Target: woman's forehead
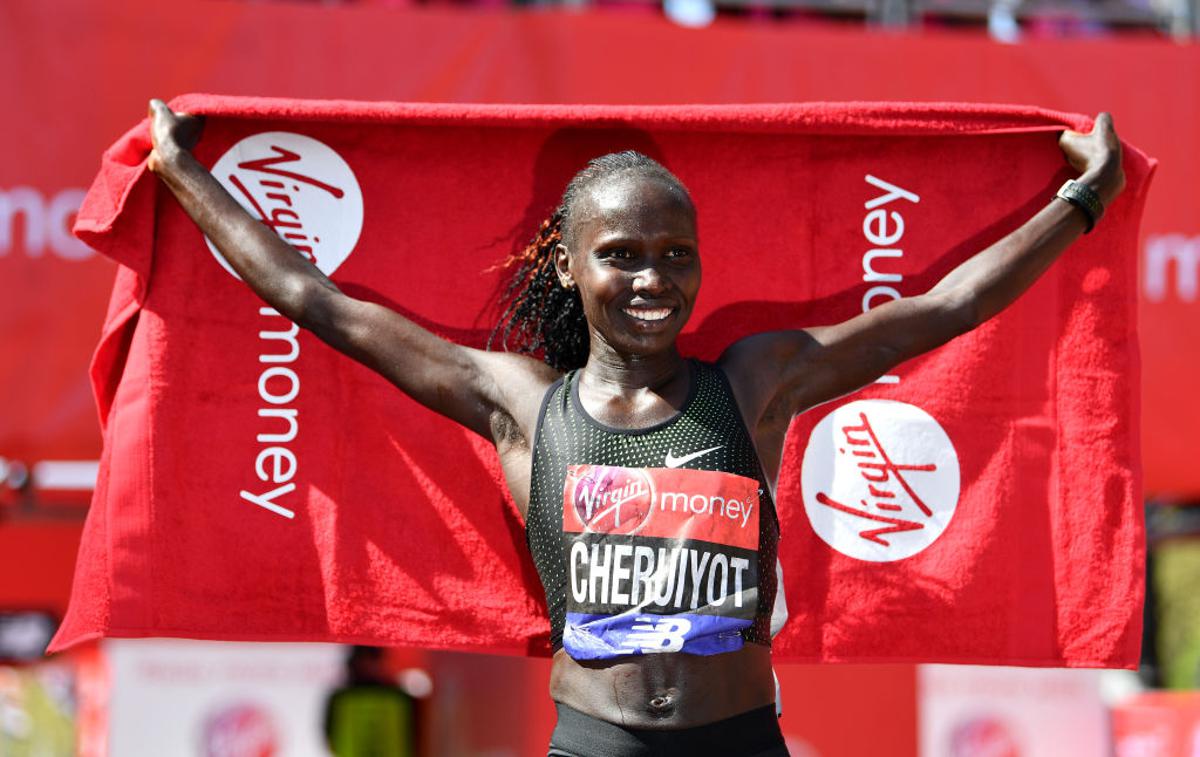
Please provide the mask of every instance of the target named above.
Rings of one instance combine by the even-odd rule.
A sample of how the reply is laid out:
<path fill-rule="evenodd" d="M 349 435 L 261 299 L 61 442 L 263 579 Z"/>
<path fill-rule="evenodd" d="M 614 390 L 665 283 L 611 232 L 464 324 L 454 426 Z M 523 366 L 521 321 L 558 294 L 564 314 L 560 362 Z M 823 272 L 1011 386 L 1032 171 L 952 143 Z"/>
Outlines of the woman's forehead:
<path fill-rule="evenodd" d="M 646 227 L 674 229 L 679 233 L 694 233 L 695 212 L 689 197 L 681 187 L 663 178 L 651 176 L 626 175 L 599 182 L 588 188 L 572 216 L 577 231 L 595 233 L 610 227 L 650 230 Z"/>
<path fill-rule="evenodd" d="M 625 172 L 604 178 L 591 184 L 581 199 L 586 203 L 590 202 L 594 210 L 602 212 L 618 212 L 625 211 L 640 205 L 667 205 L 674 204 L 691 209 L 691 202 L 686 190 L 680 185 L 666 177 L 634 172 Z"/>

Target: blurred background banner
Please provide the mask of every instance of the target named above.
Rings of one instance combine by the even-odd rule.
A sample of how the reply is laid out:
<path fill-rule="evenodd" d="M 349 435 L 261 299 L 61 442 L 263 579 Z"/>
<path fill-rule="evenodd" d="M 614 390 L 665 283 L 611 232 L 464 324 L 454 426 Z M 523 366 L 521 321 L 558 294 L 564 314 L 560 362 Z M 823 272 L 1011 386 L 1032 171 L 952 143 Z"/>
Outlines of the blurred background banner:
<path fill-rule="evenodd" d="M 1184 757 L 1195 755 L 1200 747 L 1200 693 L 1193 691 L 1146 692 L 1113 709 L 1113 751 L 1119 757 L 1165 756 Z"/>
<path fill-rule="evenodd" d="M 1147 495 L 1185 505 L 1200 498 L 1199 395 L 1191 388 L 1200 339 L 1200 199 L 1200 47 L 1186 36 L 1200 31 L 1196 0 L 978 0 L 904 0 L 720 1 L 716 21 L 704 29 L 684 29 L 668 20 L 659 4 L 608 0 L 512 3 L 539 7 L 514 10 L 501 0 L 351 0 L 318 2 L 251 0 L 3 0 L 0 7 L 0 273 L 0 609 L 9 619 L 4 636 L 19 651 L 65 610 L 77 547 L 100 453 L 99 429 L 87 379 L 87 364 L 99 333 L 116 267 L 69 236 L 75 211 L 98 166 L 100 153 L 145 109 L 147 98 L 196 91 L 288 97 L 410 101 L 636 104 L 894 100 L 1024 103 L 1070 112 L 1112 111 L 1122 136 L 1161 162 L 1145 211 L 1140 248 L 1143 440 Z M 917 754 L 917 672 L 912 666 L 782 667 L 786 729 L 794 754 Z M 443 719 L 467 714 L 478 729 L 442 722 L 444 754 L 528 754 L 545 745 L 550 715 L 543 669 L 525 661 L 442 656 L 423 663 L 435 668 Z M 1194 686 L 1198 680 L 1197 549 L 1187 541 L 1200 531 L 1200 508 L 1155 506 L 1162 519 L 1151 553 L 1151 587 L 1161 594 L 1147 611 L 1164 623 L 1147 627 L 1163 641 L 1163 663 L 1174 686 Z M 1150 699 L 1112 715 L 1120 754 L 1158 754 L 1193 743 L 1199 711 L 1188 698 Z M 0 709 L 5 724 L 44 721 L 52 744 L 63 730 L 64 666 L 0 668 Z M 80 655 L 75 688 L 96 704 L 108 688 L 101 654 Z M 104 753 L 103 707 L 80 704 L 78 722 L 93 724 L 79 747 L 84 754 Z M 503 701 L 481 695 L 479 681 L 506 681 Z M 985 724 L 969 730 L 981 738 L 1002 732 Z M 872 713 L 863 720 L 864 691 Z"/>
<path fill-rule="evenodd" d="M 1107 749 L 1107 711 L 1096 684 L 1098 671 L 1033 670 L 1016 668 L 930 665 L 922 666 L 918 672 L 919 737 L 925 757 L 963 757 L 970 755 L 997 757 L 1057 757 L 1061 755 L 1100 755 Z"/>
<path fill-rule="evenodd" d="M 299 757 L 321 757 L 327 754 L 322 731 L 322 714 L 328 690 L 340 682 L 343 654 L 337 646 L 308 644 L 211 644 L 174 640 L 159 640 L 138 644 L 106 639 L 101 648 L 112 691 L 106 702 L 110 755 L 154 754 L 167 755 L 189 748 L 208 757 L 233 757 L 241 755 L 295 755 Z"/>

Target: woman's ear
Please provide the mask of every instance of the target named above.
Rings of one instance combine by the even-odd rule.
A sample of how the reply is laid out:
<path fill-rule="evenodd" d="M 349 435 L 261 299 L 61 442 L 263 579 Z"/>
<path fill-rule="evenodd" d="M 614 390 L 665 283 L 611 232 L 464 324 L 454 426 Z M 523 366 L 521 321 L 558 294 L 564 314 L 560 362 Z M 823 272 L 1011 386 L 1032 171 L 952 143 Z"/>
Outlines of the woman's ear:
<path fill-rule="evenodd" d="M 554 261 L 561 287 L 568 289 L 573 289 L 576 285 L 570 271 L 570 256 L 566 246 L 560 243 L 556 247 L 554 253 Z"/>

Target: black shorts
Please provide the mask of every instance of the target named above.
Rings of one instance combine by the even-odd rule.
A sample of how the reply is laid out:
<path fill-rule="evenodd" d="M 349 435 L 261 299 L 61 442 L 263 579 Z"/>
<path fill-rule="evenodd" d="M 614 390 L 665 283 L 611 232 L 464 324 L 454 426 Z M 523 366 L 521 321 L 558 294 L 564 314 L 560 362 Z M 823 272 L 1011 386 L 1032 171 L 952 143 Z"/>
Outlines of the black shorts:
<path fill-rule="evenodd" d="M 773 705 L 752 710 L 711 724 L 680 730 L 654 730 L 630 729 L 592 717 L 557 702 L 558 721 L 552 735 L 547 757 L 787 757 L 788 752 Z"/>

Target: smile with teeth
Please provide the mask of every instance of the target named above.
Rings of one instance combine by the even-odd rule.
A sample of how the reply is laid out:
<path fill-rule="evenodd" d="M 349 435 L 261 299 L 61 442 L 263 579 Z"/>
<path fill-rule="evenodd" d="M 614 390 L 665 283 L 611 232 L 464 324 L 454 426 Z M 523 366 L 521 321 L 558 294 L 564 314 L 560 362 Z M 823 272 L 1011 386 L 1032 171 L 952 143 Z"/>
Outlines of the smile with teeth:
<path fill-rule="evenodd" d="M 642 308 L 626 307 L 621 309 L 628 315 L 639 320 L 646 321 L 660 321 L 665 319 L 672 313 L 672 308 Z"/>

